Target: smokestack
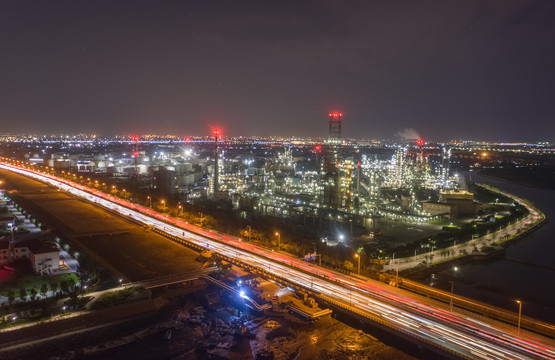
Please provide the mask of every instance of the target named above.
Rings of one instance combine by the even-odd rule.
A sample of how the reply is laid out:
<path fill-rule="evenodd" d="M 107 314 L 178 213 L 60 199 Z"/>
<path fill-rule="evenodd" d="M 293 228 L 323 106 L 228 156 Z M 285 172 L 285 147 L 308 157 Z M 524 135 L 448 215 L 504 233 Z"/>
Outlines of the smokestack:
<path fill-rule="evenodd" d="M 215 193 L 220 190 L 219 189 L 219 162 L 218 143 L 218 139 L 220 134 L 220 130 L 215 130 L 214 132 L 215 146 L 215 159 L 214 180 L 214 193 Z"/>

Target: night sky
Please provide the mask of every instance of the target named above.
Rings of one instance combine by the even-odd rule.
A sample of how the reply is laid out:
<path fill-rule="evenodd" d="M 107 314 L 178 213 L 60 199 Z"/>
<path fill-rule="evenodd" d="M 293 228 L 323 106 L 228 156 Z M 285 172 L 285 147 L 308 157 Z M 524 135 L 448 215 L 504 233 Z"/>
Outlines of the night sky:
<path fill-rule="evenodd" d="M 105 1 L 1 0 L 0 5 L 0 132 L 39 134 L 93 132 L 100 135 L 156 133 L 183 136 L 209 134 L 212 126 L 221 126 L 228 136 L 326 136 L 328 112 L 342 111 L 344 137 L 394 139 L 402 135 L 434 140 L 467 139 L 501 141 L 555 141 L 555 1 L 468 0 L 404 1 L 162 1 Z"/>

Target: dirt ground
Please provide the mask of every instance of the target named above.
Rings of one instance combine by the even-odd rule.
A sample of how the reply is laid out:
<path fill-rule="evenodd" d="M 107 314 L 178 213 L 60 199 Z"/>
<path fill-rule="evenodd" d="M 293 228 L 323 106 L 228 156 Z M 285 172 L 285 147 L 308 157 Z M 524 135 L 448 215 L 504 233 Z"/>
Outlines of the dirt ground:
<path fill-rule="evenodd" d="M 69 239 L 88 252 L 103 266 L 117 277 L 122 277 L 127 281 L 136 281 L 168 274 L 188 272 L 199 268 L 201 264 L 195 261 L 198 253 L 170 241 L 166 238 L 151 232 L 145 232 L 142 227 L 125 220 L 101 208 L 77 199 L 65 193 L 25 177 L 5 171 L 0 171 L 0 175 L 4 180 L 4 186 L 10 196 L 34 217 L 38 219 L 60 237 Z"/>

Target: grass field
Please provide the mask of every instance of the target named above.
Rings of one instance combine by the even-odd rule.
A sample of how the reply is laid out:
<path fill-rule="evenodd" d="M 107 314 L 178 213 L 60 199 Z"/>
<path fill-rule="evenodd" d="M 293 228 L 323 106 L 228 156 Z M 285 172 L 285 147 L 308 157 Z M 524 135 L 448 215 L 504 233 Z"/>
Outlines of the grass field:
<path fill-rule="evenodd" d="M 28 275 L 21 277 L 14 276 L 5 281 L 0 283 L 0 296 L 7 296 L 10 290 L 14 292 L 16 298 L 19 298 L 19 291 L 23 288 L 27 290 L 27 294 L 30 295 L 30 291 L 33 287 L 39 294 L 42 284 L 46 284 L 50 292 L 49 282 L 54 281 L 60 284 L 62 281 L 72 279 L 75 285 L 78 281 L 78 276 L 74 273 L 67 273 L 69 274 L 51 275 L 42 276 L 38 275 Z"/>

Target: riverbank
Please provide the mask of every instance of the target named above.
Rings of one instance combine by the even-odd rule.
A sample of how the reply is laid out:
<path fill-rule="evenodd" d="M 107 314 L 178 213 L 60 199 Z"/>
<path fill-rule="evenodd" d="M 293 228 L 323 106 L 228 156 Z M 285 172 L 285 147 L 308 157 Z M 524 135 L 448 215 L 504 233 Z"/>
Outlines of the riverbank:
<path fill-rule="evenodd" d="M 476 184 L 489 190 L 508 197 L 522 204 L 528 208 L 529 212 L 526 216 L 496 231 L 463 243 L 457 244 L 444 249 L 432 250 L 432 251 L 406 258 L 398 258 L 390 261 L 390 263 L 385 265 L 383 271 L 387 272 L 400 271 L 401 273 L 412 272 L 420 270 L 425 271 L 429 268 L 445 263 L 449 263 L 455 261 L 462 261 L 465 263 L 479 259 L 489 259 L 492 257 L 491 253 L 499 254 L 496 247 L 505 246 L 513 242 L 521 239 L 535 230 L 546 222 L 546 216 L 530 202 L 501 190 L 485 184 Z M 496 249 L 492 251 L 482 251 L 479 249 L 488 249 L 490 248 Z M 457 259 L 468 258 L 465 260 L 459 260 Z"/>
<path fill-rule="evenodd" d="M 555 285 L 553 281 L 553 255 L 555 251 L 555 243 L 552 236 L 555 231 L 555 223 L 548 220 L 555 215 L 555 191 L 533 187 L 527 187 L 490 176 L 481 176 L 474 172 L 461 173 L 461 177 L 472 177 L 472 181 L 487 184 L 510 194 L 517 194 L 535 208 L 541 209 L 545 217 L 545 221 L 526 232 L 504 242 L 505 254 L 483 261 L 473 261 L 457 263 L 450 266 L 435 267 L 434 271 L 422 272 L 417 279 L 422 283 L 449 292 L 454 286 L 454 293 L 512 311 L 518 311 L 517 298 L 522 304 L 522 314 L 551 323 L 555 323 Z M 454 271 L 456 265 L 458 270 Z"/>

